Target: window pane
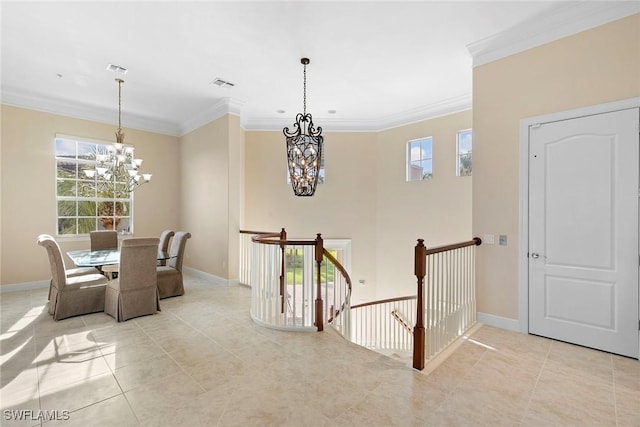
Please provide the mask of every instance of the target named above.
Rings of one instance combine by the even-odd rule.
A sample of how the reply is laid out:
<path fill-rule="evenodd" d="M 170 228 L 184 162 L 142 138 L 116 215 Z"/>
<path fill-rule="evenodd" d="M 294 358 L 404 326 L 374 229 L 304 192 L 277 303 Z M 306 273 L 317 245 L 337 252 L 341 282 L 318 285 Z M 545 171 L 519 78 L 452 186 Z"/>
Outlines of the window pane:
<path fill-rule="evenodd" d="M 432 160 L 430 159 L 428 160 L 423 160 L 421 163 L 422 175 L 421 179 L 424 180 L 428 180 L 433 178 L 432 164 Z"/>
<path fill-rule="evenodd" d="M 131 222 L 129 217 L 121 217 L 117 219 L 117 223 L 116 228 L 118 232 L 123 232 L 127 233 L 131 232 L 130 226 Z"/>
<path fill-rule="evenodd" d="M 95 217 L 96 215 L 96 202 L 94 201 L 79 201 L 78 204 L 78 216 L 88 216 Z"/>
<path fill-rule="evenodd" d="M 83 180 L 78 182 L 78 188 L 79 194 L 77 196 L 87 198 L 96 198 L 96 185 L 95 181 L 89 180 Z"/>
<path fill-rule="evenodd" d="M 418 180 L 422 180 L 423 171 L 422 168 L 420 161 L 416 161 L 418 162 L 412 162 L 409 167 L 409 180 L 412 181 Z"/>
<path fill-rule="evenodd" d="M 94 160 L 96 159 L 95 155 L 97 151 L 96 144 L 94 144 L 79 142 L 78 145 L 78 158 L 88 160 Z"/>
<path fill-rule="evenodd" d="M 459 132 L 458 137 L 458 154 L 464 154 L 468 153 L 472 151 L 472 131 L 462 131 L 464 132 Z"/>
<path fill-rule="evenodd" d="M 422 158 L 420 159 L 430 159 L 433 157 L 432 154 L 432 140 L 433 139 L 429 138 L 427 139 L 422 141 Z"/>
<path fill-rule="evenodd" d="M 57 196 L 62 197 L 76 197 L 76 180 L 67 180 L 57 179 Z"/>
<path fill-rule="evenodd" d="M 77 163 L 73 162 L 63 161 L 57 161 L 57 178 L 68 178 L 75 179 L 77 172 Z"/>
<path fill-rule="evenodd" d="M 408 159 L 412 162 L 419 161 L 421 158 L 421 146 L 419 141 L 415 141 L 417 142 L 411 142 L 410 145 L 410 159 Z"/>
<path fill-rule="evenodd" d="M 76 216 L 76 202 L 74 201 L 58 201 L 58 216 L 61 217 L 67 217 Z"/>
<path fill-rule="evenodd" d="M 62 139 L 55 139 L 55 153 L 56 157 L 68 158 L 75 159 L 76 155 L 76 146 L 75 141 L 66 140 Z"/>
<path fill-rule="evenodd" d="M 456 174 L 459 176 L 469 176 L 472 172 L 472 130 L 466 130 L 457 132 L 457 163 Z"/>
<path fill-rule="evenodd" d="M 464 154 L 459 157 L 459 175 L 462 176 L 468 176 L 472 174 L 472 154 L 470 153 L 468 154 Z"/>
<path fill-rule="evenodd" d="M 81 234 L 87 234 L 91 232 L 92 231 L 96 230 L 96 221 L 95 217 L 91 218 L 79 218 L 78 221 L 78 233 Z"/>
<path fill-rule="evenodd" d="M 76 225 L 76 218 L 59 218 L 58 221 L 58 235 L 69 234 L 77 234 Z"/>

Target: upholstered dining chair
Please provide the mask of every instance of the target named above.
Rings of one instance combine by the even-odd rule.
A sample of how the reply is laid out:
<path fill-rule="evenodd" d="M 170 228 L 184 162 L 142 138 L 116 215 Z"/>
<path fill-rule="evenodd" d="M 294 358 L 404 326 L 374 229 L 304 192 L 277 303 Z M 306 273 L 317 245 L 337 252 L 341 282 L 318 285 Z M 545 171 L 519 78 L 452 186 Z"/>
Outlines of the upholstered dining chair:
<path fill-rule="evenodd" d="M 65 268 L 66 276 L 71 277 L 79 276 L 87 274 L 100 274 L 100 272 L 97 268 L 93 267 L 76 267 L 72 268 Z M 48 297 L 48 300 L 51 300 L 51 296 L 53 288 L 53 279 L 51 279 Z M 52 236 L 45 234 L 41 234 L 43 235 L 38 236 L 38 240 L 45 238 L 49 238 L 53 240 Z"/>
<path fill-rule="evenodd" d="M 158 287 L 160 299 L 162 299 L 174 296 L 179 296 L 184 294 L 184 289 L 182 269 L 186 243 L 191 236 L 189 232 L 177 231 L 173 237 L 169 253 L 171 257 L 166 266 L 157 266 L 157 273 Z"/>
<path fill-rule="evenodd" d="M 96 230 L 90 232 L 90 244 L 91 250 L 118 249 L 118 240 L 117 231 L 113 230 Z M 107 265 L 98 267 L 98 269 L 110 279 L 118 274 L 118 264 L 113 265 Z"/>
<path fill-rule="evenodd" d="M 78 315 L 104 311 L 105 293 L 107 279 L 99 273 L 82 275 L 71 277 L 67 275 L 64 260 L 59 245 L 51 236 L 41 235 L 36 242 L 47 250 L 52 275 L 49 305 L 49 313 L 53 315 L 54 320 L 59 320 Z"/>
<path fill-rule="evenodd" d="M 174 231 L 170 230 L 165 230 L 161 233 L 160 238 L 160 240 L 158 248 L 158 250 L 164 252 L 168 252 L 170 239 L 175 235 Z M 158 260 L 157 262 L 159 266 L 164 266 L 167 264 L 166 260 Z"/>
<path fill-rule="evenodd" d="M 159 238 L 132 238 L 121 241 L 119 274 L 117 279 L 109 281 L 106 288 L 105 305 L 105 312 L 113 317 L 119 322 L 132 318 L 155 313 L 160 310 L 156 270 L 157 253 Z"/>
<path fill-rule="evenodd" d="M 113 230 L 98 230 L 90 232 L 90 244 L 91 250 L 114 249 L 118 249 L 118 242 L 117 231 Z"/>

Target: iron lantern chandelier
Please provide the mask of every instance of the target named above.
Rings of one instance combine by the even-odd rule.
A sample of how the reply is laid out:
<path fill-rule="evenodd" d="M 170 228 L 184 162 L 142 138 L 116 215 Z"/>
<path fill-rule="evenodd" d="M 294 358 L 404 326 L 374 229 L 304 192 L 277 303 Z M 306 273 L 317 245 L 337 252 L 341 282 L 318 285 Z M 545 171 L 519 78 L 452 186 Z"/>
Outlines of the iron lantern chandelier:
<path fill-rule="evenodd" d="M 323 145 L 322 128 L 314 126 L 311 114 L 306 112 L 306 67 L 311 61 L 307 58 L 300 58 L 303 65 L 303 112 L 296 115 L 296 122 L 291 132 L 287 126 L 282 130 L 286 138 L 287 159 L 289 175 L 294 194 L 298 196 L 313 196 L 317 186 L 321 164 Z"/>
<path fill-rule="evenodd" d="M 131 145 L 125 145 L 124 140 L 124 133 L 121 126 L 121 86 L 124 80 L 118 78 L 114 80 L 118 83 L 118 128 L 116 132 L 116 143 L 108 147 L 107 153 L 96 153 L 96 164 L 95 169 L 87 169 L 83 171 L 88 178 L 95 178 L 98 191 L 111 197 L 120 198 L 125 198 L 139 186 L 150 181 L 152 175 L 147 173 L 141 174 L 139 170 L 143 160 L 134 156 L 135 147 Z"/>

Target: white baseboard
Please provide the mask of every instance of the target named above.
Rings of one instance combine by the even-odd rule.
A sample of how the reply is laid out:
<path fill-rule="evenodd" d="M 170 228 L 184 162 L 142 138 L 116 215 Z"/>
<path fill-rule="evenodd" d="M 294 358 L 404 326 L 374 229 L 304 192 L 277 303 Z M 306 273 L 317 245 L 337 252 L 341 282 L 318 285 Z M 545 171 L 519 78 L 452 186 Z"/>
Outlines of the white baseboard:
<path fill-rule="evenodd" d="M 202 279 L 211 281 L 218 285 L 225 285 L 230 286 L 239 284 L 239 279 L 227 279 L 205 272 L 189 267 L 183 267 L 184 272 Z"/>
<path fill-rule="evenodd" d="M 486 325 L 508 330 L 516 332 L 521 332 L 520 327 L 520 322 L 517 320 L 484 313 L 477 312 L 477 321 L 481 323 Z"/>
<path fill-rule="evenodd" d="M 50 284 L 50 280 L 43 280 L 37 281 L 26 282 L 15 284 L 9 284 L 0 286 L 0 293 L 20 291 L 36 289 L 48 288 Z"/>

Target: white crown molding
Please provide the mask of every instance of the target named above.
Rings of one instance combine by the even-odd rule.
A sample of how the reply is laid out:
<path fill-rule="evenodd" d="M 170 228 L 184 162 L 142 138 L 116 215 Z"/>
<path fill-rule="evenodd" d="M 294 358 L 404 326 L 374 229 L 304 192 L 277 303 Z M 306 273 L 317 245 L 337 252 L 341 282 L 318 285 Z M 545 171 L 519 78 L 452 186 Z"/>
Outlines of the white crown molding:
<path fill-rule="evenodd" d="M 579 2 L 567 2 L 543 15 L 538 16 L 500 33 L 467 45 L 468 50 L 473 59 L 473 67 L 479 66 L 548 43 L 640 12 L 640 1 L 581 1 Z"/>
<path fill-rule="evenodd" d="M 209 108 L 200 113 L 199 115 L 183 123 L 181 123 L 179 136 L 182 136 L 207 124 L 215 120 L 228 114 L 232 114 L 240 116 L 244 102 L 231 98 L 227 97 L 221 99 L 216 102 Z"/>
<path fill-rule="evenodd" d="M 334 132 L 377 132 L 413 123 L 459 112 L 471 109 L 472 105 L 472 99 L 470 93 L 428 105 L 419 107 L 383 117 L 363 120 L 352 120 L 329 118 L 323 118 L 316 121 L 315 125 L 322 127 L 323 131 Z M 293 118 L 243 118 L 242 128 L 249 131 L 268 131 L 281 130 L 287 126 L 291 128 L 294 123 Z"/>
<path fill-rule="evenodd" d="M 1 96 L 1 103 L 5 105 L 45 112 L 60 115 L 110 124 L 117 125 L 117 123 L 114 119 L 114 111 L 110 109 L 67 102 L 58 99 L 54 99 L 16 92 L 3 88 Z M 180 128 L 178 124 L 146 117 L 130 113 L 126 114 L 127 119 L 126 128 L 135 129 L 174 136 L 180 136 Z"/>

